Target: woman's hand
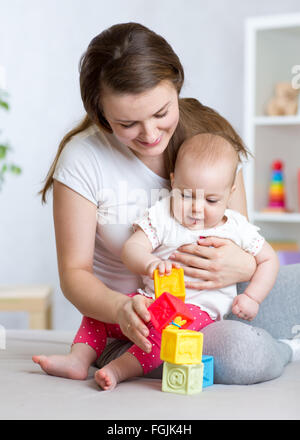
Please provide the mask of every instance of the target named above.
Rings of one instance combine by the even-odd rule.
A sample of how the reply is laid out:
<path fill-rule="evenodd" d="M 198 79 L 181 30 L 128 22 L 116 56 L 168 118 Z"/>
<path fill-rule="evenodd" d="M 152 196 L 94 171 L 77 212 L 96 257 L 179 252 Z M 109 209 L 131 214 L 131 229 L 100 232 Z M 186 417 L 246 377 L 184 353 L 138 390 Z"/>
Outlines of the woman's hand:
<path fill-rule="evenodd" d="M 124 335 L 128 337 L 133 342 L 143 350 L 150 354 L 152 348 L 151 343 L 146 339 L 149 334 L 149 330 L 145 324 L 150 321 L 150 314 L 147 309 L 154 300 L 141 295 L 137 295 L 133 297 L 129 297 L 123 294 L 116 308 L 116 320 L 120 327 Z"/>
<path fill-rule="evenodd" d="M 240 282 L 249 281 L 253 275 L 256 269 L 256 265 L 255 258 L 241 248 L 229 239 L 225 239 L 217 237 L 208 237 L 198 240 L 197 244 L 190 244 L 184 245 L 178 248 L 178 252 L 174 252 L 175 257 L 170 256 L 169 259 L 179 261 L 184 269 L 184 273 L 189 276 L 200 279 L 194 282 L 185 282 L 187 288 L 203 290 L 206 289 L 216 289 Z"/>

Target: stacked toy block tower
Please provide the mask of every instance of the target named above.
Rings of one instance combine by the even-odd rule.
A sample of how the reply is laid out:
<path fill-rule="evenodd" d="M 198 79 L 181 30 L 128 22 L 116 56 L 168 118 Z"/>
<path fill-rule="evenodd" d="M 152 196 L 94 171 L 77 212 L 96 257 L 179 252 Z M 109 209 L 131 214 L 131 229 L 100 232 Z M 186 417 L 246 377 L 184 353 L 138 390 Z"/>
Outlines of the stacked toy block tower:
<path fill-rule="evenodd" d="M 283 161 L 277 160 L 272 162 L 271 169 L 271 180 L 269 188 L 269 197 L 268 206 L 266 210 L 267 211 L 279 212 L 286 211 L 285 194 L 285 187 L 283 175 Z"/>
<path fill-rule="evenodd" d="M 154 272 L 154 283 L 156 300 L 148 309 L 151 315 L 151 320 L 155 328 L 162 333 L 161 350 L 161 358 L 164 362 L 163 369 L 162 390 L 182 394 L 193 394 L 201 392 L 203 387 L 213 384 L 213 356 L 202 356 L 203 340 L 203 334 L 197 331 L 190 330 L 186 328 L 194 321 L 193 317 L 185 303 L 185 291 L 183 269 L 177 269 L 173 268 L 171 275 L 160 277 L 157 270 Z"/>

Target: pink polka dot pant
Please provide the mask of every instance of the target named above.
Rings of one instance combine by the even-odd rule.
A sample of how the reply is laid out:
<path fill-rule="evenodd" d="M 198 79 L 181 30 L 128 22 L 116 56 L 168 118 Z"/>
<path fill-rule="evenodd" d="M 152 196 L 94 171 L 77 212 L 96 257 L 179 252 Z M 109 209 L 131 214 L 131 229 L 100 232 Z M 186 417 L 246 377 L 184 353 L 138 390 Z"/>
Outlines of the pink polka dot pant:
<path fill-rule="evenodd" d="M 118 324 L 109 324 L 84 316 L 82 320 L 81 325 L 73 341 L 73 344 L 82 343 L 89 345 L 96 351 L 98 357 L 102 354 L 107 342 L 107 337 L 123 340 L 129 340 L 122 332 Z M 152 349 L 150 353 L 145 352 L 136 345 L 134 345 L 127 350 L 137 358 L 142 367 L 145 374 L 157 368 L 163 362 L 160 358 L 161 337 L 161 333 L 154 328 L 150 321 L 147 325 L 149 332 L 148 341 L 152 344 Z M 207 313 L 200 309 L 200 307 L 186 303 L 194 317 L 194 321 L 188 328 L 191 330 L 200 331 L 201 329 L 214 322 Z M 132 293 L 127 296 L 134 296 L 140 293 Z"/>

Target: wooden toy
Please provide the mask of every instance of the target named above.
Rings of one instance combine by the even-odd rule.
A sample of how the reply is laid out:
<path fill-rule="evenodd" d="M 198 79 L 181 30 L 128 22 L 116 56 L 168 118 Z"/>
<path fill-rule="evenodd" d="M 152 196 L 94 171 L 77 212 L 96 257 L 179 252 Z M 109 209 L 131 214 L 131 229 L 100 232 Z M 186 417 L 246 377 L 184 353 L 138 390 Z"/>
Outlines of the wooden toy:
<path fill-rule="evenodd" d="M 214 360 L 213 356 L 203 355 L 202 358 L 202 362 L 204 367 L 203 372 L 203 383 L 202 387 L 204 388 L 208 386 L 213 385 L 214 373 Z"/>
<path fill-rule="evenodd" d="M 268 104 L 266 110 L 268 116 L 273 116 L 296 115 L 298 110 L 298 99 L 299 90 L 293 88 L 291 82 L 280 82 L 275 85 L 275 96 L 271 98 Z"/>
<path fill-rule="evenodd" d="M 152 323 L 156 330 L 161 331 L 173 321 L 178 316 L 180 316 L 182 320 L 186 321 L 182 327 L 182 328 L 186 328 L 195 320 L 189 309 L 180 299 L 174 296 L 167 292 L 165 292 L 157 298 L 149 307 L 148 310 L 150 314 Z"/>
<path fill-rule="evenodd" d="M 203 370 L 204 368 L 202 363 L 198 364 L 184 364 L 180 365 L 174 364 L 168 362 L 164 362 L 163 368 L 162 387 L 162 391 L 175 393 L 182 394 L 194 394 L 202 392 L 203 374 Z"/>
<path fill-rule="evenodd" d="M 165 328 L 162 333 L 161 347 L 160 358 L 165 361 L 175 364 L 197 364 L 201 363 L 202 359 L 203 335 L 201 332 L 191 330 L 174 328 Z"/>
<path fill-rule="evenodd" d="M 155 297 L 157 298 L 164 292 L 168 292 L 173 295 L 179 298 L 184 302 L 185 300 L 185 294 L 184 273 L 183 268 L 172 268 L 170 275 L 166 275 L 162 276 L 159 275 L 159 270 L 155 268 L 154 275 L 154 281 Z"/>

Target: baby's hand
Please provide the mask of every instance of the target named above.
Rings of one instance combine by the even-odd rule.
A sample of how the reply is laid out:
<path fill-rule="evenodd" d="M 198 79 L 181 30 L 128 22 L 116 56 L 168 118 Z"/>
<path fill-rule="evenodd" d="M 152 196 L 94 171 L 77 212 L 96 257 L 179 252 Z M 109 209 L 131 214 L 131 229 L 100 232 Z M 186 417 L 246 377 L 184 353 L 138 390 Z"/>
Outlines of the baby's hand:
<path fill-rule="evenodd" d="M 154 277 L 154 270 L 158 268 L 159 274 L 160 276 L 169 275 L 171 274 L 172 267 L 180 268 L 181 267 L 179 263 L 167 260 L 155 260 L 154 262 L 150 263 L 146 270 L 146 275 L 150 277 L 152 280 Z"/>
<path fill-rule="evenodd" d="M 234 299 L 232 307 L 232 313 L 238 316 L 239 318 L 251 321 L 254 319 L 258 312 L 259 308 L 259 304 L 254 300 L 248 296 L 244 293 L 239 295 Z"/>

